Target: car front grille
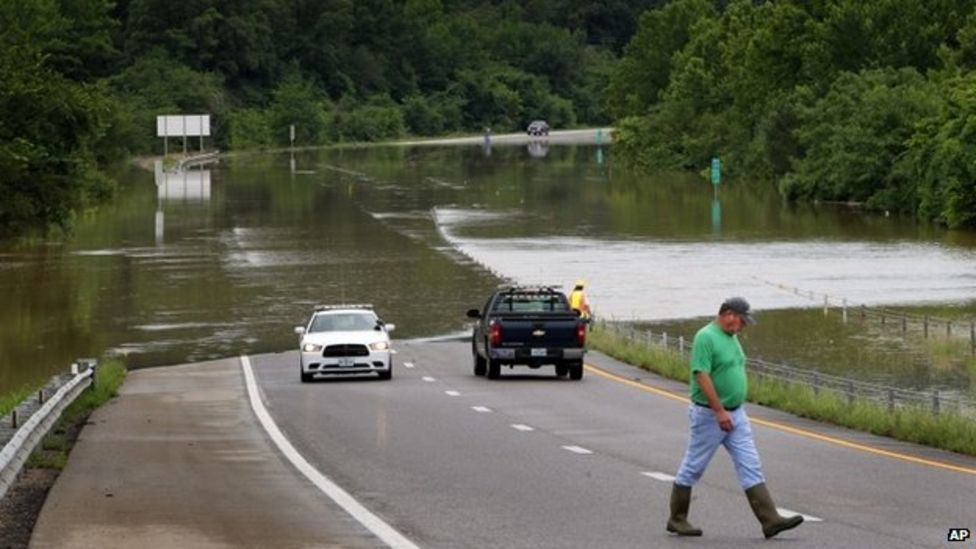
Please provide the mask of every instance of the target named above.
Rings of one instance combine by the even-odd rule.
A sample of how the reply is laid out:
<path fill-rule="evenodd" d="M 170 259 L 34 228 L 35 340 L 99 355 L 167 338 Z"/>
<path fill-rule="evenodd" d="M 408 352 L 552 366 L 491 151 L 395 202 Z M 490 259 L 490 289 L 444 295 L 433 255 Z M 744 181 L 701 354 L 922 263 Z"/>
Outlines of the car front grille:
<path fill-rule="evenodd" d="M 341 344 L 337 345 L 328 345 L 323 352 L 323 357 L 344 357 L 367 356 L 370 354 L 368 349 L 365 345 L 357 344 Z"/>

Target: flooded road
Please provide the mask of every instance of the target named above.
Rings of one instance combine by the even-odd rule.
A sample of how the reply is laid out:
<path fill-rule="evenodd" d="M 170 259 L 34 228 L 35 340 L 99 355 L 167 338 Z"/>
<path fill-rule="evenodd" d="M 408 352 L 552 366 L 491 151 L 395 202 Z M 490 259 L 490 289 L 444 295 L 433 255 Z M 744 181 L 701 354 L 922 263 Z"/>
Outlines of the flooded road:
<path fill-rule="evenodd" d="M 831 205 L 792 207 L 783 204 L 770 186 L 738 182 L 715 190 L 698 174 L 633 175 L 613 166 L 610 147 L 534 141 L 517 144 L 353 148 L 239 156 L 223 160 L 218 167 L 154 181 L 154 173 L 136 170 L 122 174 L 125 185 L 117 200 L 94 216 L 81 219 L 70 241 L 0 246 L 0 293 L 7 301 L 0 314 L 0 393 L 44 377 L 77 357 L 117 353 L 133 367 L 290 349 L 295 343 L 290 327 L 302 323 L 313 304 L 327 302 L 371 302 L 385 319 L 396 323 L 398 338 L 433 336 L 466 330 L 465 309 L 478 306 L 501 279 L 568 286 L 575 278 L 587 278 L 592 305 L 602 317 L 641 320 L 692 332 L 700 320 L 671 322 L 666 319 L 707 316 L 726 295 L 745 295 L 759 312 L 760 325 L 748 337 L 750 355 L 768 351 L 816 367 L 817 347 L 830 346 L 831 367 L 838 368 L 835 356 L 858 357 L 867 352 L 863 333 L 835 334 L 828 345 L 817 336 L 818 320 L 804 318 L 817 303 L 782 289 L 779 284 L 848 299 L 853 304 L 928 305 L 934 312 L 971 320 L 976 313 L 976 236 Z M 930 373 L 914 354 L 908 373 L 892 377 L 883 364 L 866 368 L 869 375 L 913 385 L 969 384 L 975 369 L 962 359 Z M 762 345 L 759 334 L 776 332 L 776 340 Z"/>

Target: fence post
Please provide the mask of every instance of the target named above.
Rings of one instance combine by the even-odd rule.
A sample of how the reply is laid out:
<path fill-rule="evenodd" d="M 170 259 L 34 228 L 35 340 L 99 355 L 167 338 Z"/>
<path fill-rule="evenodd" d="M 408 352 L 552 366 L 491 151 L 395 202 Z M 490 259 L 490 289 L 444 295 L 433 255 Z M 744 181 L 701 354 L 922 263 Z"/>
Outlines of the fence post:
<path fill-rule="evenodd" d="M 679 336 L 678 343 L 679 341 L 679 354 L 684 355 L 684 340 L 683 336 Z"/>
<path fill-rule="evenodd" d="M 828 296 L 824 294 L 824 316 L 828 316 L 828 309 L 829 305 Z"/>
<path fill-rule="evenodd" d="M 884 310 L 882 310 L 881 315 L 881 324 L 884 325 L 886 324 L 886 318 Z"/>
<path fill-rule="evenodd" d="M 14 408 L 11 413 L 11 427 L 16 430 L 18 427 L 18 421 L 17 410 L 18 409 Z"/>
<path fill-rule="evenodd" d="M 866 316 L 866 307 L 863 303 L 860 308 L 861 312 L 861 320 L 864 321 Z"/>
<path fill-rule="evenodd" d="M 939 415 L 940 411 L 940 402 L 939 391 L 935 390 L 933 393 L 932 410 L 935 415 Z"/>
<path fill-rule="evenodd" d="M 662 344 L 665 349 L 668 347 L 668 335 L 666 331 L 665 330 L 662 334 Z"/>
<path fill-rule="evenodd" d="M 927 339 L 928 337 L 928 331 L 929 326 L 928 315 L 924 315 L 923 318 L 923 324 L 924 338 Z"/>
<path fill-rule="evenodd" d="M 819 372 L 814 371 L 813 376 L 813 391 L 815 395 L 819 395 L 820 383 Z"/>
<path fill-rule="evenodd" d="M 848 320 L 847 315 L 847 299 L 843 297 L 843 301 L 842 306 L 843 306 L 842 313 L 842 320 L 844 324 L 846 324 Z"/>
<path fill-rule="evenodd" d="M 42 387 L 38 392 L 38 403 L 39 405 L 43 405 L 44 401 L 44 390 Z"/>
<path fill-rule="evenodd" d="M 847 389 L 848 401 L 849 405 L 853 405 L 855 396 L 854 393 L 854 388 L 853 381 L 849 380 L 847 382 Z"/>
<path fill-rule="evenodd" d="M 969 353 L 974 356 L 976 356 L 976 322 L 969 320 Z"/>
<path fill-rule="evenodd" d="M 905 314 L 903 314 L 902 317 L 902 333 L 903 337 L 906 333 L 907 329 L 907 319 Z"/>
<path fill-rule="evenodd" d="M 951 337 L 951 325 L 952 325 L 951 321 L 947 321 L 946 326 L 946 337 L 947 339 Z"/>
<path fill-rule="evenodd" d="M 895 397 L 893 389 L 888 389 L 887 402 L 888 400 L 888 408 L 889 412 L 894 412 Z"/>

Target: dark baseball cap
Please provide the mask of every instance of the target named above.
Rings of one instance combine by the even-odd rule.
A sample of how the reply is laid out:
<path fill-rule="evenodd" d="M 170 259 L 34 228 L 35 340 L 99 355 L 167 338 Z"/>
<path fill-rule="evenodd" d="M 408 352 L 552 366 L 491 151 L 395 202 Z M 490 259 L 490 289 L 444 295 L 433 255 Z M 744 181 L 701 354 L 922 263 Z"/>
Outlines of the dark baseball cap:
<path fill-rule="evenodd" d="M 751 325 L 757 323 L 751 313 L 751 307 L 747 300 L 741 297 L 732 297 L 725 300 L 720 307 L 719 314 L 722 314 L 728 311 L 732 311 L 740 315 L 746 324 Z"/>

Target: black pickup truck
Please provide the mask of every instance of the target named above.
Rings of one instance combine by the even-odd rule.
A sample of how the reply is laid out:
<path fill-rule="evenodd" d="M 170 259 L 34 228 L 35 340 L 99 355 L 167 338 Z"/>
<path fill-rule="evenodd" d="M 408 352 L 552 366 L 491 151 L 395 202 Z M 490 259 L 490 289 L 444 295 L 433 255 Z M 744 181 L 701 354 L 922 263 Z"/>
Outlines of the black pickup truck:
<path fill-rule="evenodd" d="M 473 329 L 472 348 L 475 375 L 498 378 L 502 366 L 525 365 L 535 369 L 543 365 L 554 365 L 557 376 L 569 375 L 572 380 L 580 380 L 583 375 L 583 358 L 585 351 L 586 325 L 571 308 L 566 297 L 560 290 L 548 287 L 506 287 L 495 292 L 481 310 L 469 309 L 467 317 L 479 320 Z"/>

